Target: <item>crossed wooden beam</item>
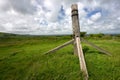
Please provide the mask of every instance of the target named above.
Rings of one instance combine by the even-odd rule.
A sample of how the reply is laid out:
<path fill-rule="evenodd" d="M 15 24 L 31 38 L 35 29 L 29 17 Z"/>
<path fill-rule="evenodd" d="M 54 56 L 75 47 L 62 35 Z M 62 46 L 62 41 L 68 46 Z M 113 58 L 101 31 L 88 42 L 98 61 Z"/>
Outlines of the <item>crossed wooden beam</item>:
<path fill-rule="evenodd" d="M 72 25 L 74 38 L 71 40 L 53 49 L 48 51 L 49 52 L 44 53 L 47 54 L 49 54 L 54 52 L 70 44 L 74 44 L 74 54 L 78 56 L 79 57 L 80 67 L 83 74 L 84 80 L 88 80 L 89 75 L 88 77 L 88 71 L 87 70 L 85 61 L 84 56 L 82 49 L 81 42 L 82 41 L 86 43 L 95 48 L 101 52 L 106 54 L 110 56 L 111 55 L 110 52 L 109 52 L 105 50 L 90 42 L 82 38 L 80 38 L 80 32 L 79 21 L 78 8 L 77 4 L 73 4 L 71 7 L 72 11 L 71 10 L 72 16 L 71 14 L 72 18 Z"/>

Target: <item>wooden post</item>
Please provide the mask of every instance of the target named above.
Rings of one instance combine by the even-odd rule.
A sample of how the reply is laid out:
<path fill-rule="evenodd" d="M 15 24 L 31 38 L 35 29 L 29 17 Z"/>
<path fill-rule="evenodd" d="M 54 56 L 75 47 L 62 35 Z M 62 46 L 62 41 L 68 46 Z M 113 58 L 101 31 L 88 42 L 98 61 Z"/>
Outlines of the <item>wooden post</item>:
<path fill-rule="evenodd" d="M 79 20 L 78 12 L 78 8 L 77 4 L 73 4 L 71 7 L 72 11 L 72 25 L 73 29 L 74 41 L 74 54 L 76 55 L 77 54 L 79 58 L 80 63 L 80 67 L 83 74 L 85 80 L 88 80 L 88 74 L 86 66 L 84 57 L 81 45 L 80 38 L 80 33 Z"/>
<path fill-rule="evenodd" d="M 76 37 L 80 37 L 80 32 L 79 23 L 78 10 L 77 5 L 75 4 L 71 6 L 72 10 L 72 26 L 73 30 L 74 44 L 74 54 L 77 55 L 78 55 L 77 52 L 78 54 L 77 50 Z"/>

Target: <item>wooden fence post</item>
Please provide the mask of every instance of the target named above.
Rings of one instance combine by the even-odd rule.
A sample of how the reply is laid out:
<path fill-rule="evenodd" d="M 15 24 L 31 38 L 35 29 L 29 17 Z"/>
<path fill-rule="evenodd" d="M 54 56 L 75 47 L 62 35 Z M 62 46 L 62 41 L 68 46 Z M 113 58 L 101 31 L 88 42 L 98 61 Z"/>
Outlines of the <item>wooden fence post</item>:
<path fill-rule="evenodd" d="M 83 53 L 81 44 L 80 39 L 80 33 L 79 20 L 78 12 L 78 8 L 77 4 L 73 4 L 71 7 L 72 11 L 72 25 L 73 29 L 74 41 L 74 54 L 76 55 L 77 54 L 79 58 L 80 63 L 80 67 L 83 74 L 85 80 L 88 80 L 88 74 L 85 61 Z"/>
<path fill-rule="evenodd" d="M 80 33 L 79 22 L 78 17 L 79 19 L 78 14 L 77 4 L 76 6 L 75 4 L 71 6 L 72 10 L 72 25 L 73 31 L 74 45 L 74 55 L 78 55 L 77 52 L 78 54 L 77 50 L 76 37 L 80 37 Z"/>

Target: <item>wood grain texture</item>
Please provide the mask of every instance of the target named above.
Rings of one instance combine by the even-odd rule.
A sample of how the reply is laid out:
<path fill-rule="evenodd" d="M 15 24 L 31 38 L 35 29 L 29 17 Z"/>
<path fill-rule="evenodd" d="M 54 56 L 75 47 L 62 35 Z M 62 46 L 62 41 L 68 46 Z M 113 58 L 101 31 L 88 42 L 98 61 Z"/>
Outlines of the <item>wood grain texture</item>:
<path fill-rule="evenodd" d="M 85 61 L 83 53 L 81 44 L 80 39 L 79 37 L 76 38 L 77 48 L 78 54 L 80 65 L 81 71 L 83 72 L 84 80 L 88 80 L 88 71 L 87 70 Z"/>

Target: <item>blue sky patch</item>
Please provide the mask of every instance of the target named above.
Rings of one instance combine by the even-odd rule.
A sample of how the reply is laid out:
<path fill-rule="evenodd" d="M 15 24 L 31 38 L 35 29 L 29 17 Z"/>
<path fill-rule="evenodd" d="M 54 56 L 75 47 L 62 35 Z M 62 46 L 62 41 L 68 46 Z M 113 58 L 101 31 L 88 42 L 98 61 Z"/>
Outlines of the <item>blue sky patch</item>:
<path fill-rule="evenodd" d="M 64 19 L 65 13 L 65 9 L 64 11 L 63 5 L 62 5 L 59 12 L 58 16 L 58 20 L 60 20 Z"/>
<path fill-rule="evenodd" d="M 40 25 L 47 25 L 49 24 L 45 21 L 47 20 L 44 20 L 40 22 Z"/>
<path fill-rule="evenodd" d="M 97 8 L 93 10 L 89 11 L 91 10 L 88 8 L 84 8 L 84 11 L 87 12 L 86 18 L 89 18 L 93 15 L 99 12 L 102 13 L 102 9 L 101 8 Z"/>

